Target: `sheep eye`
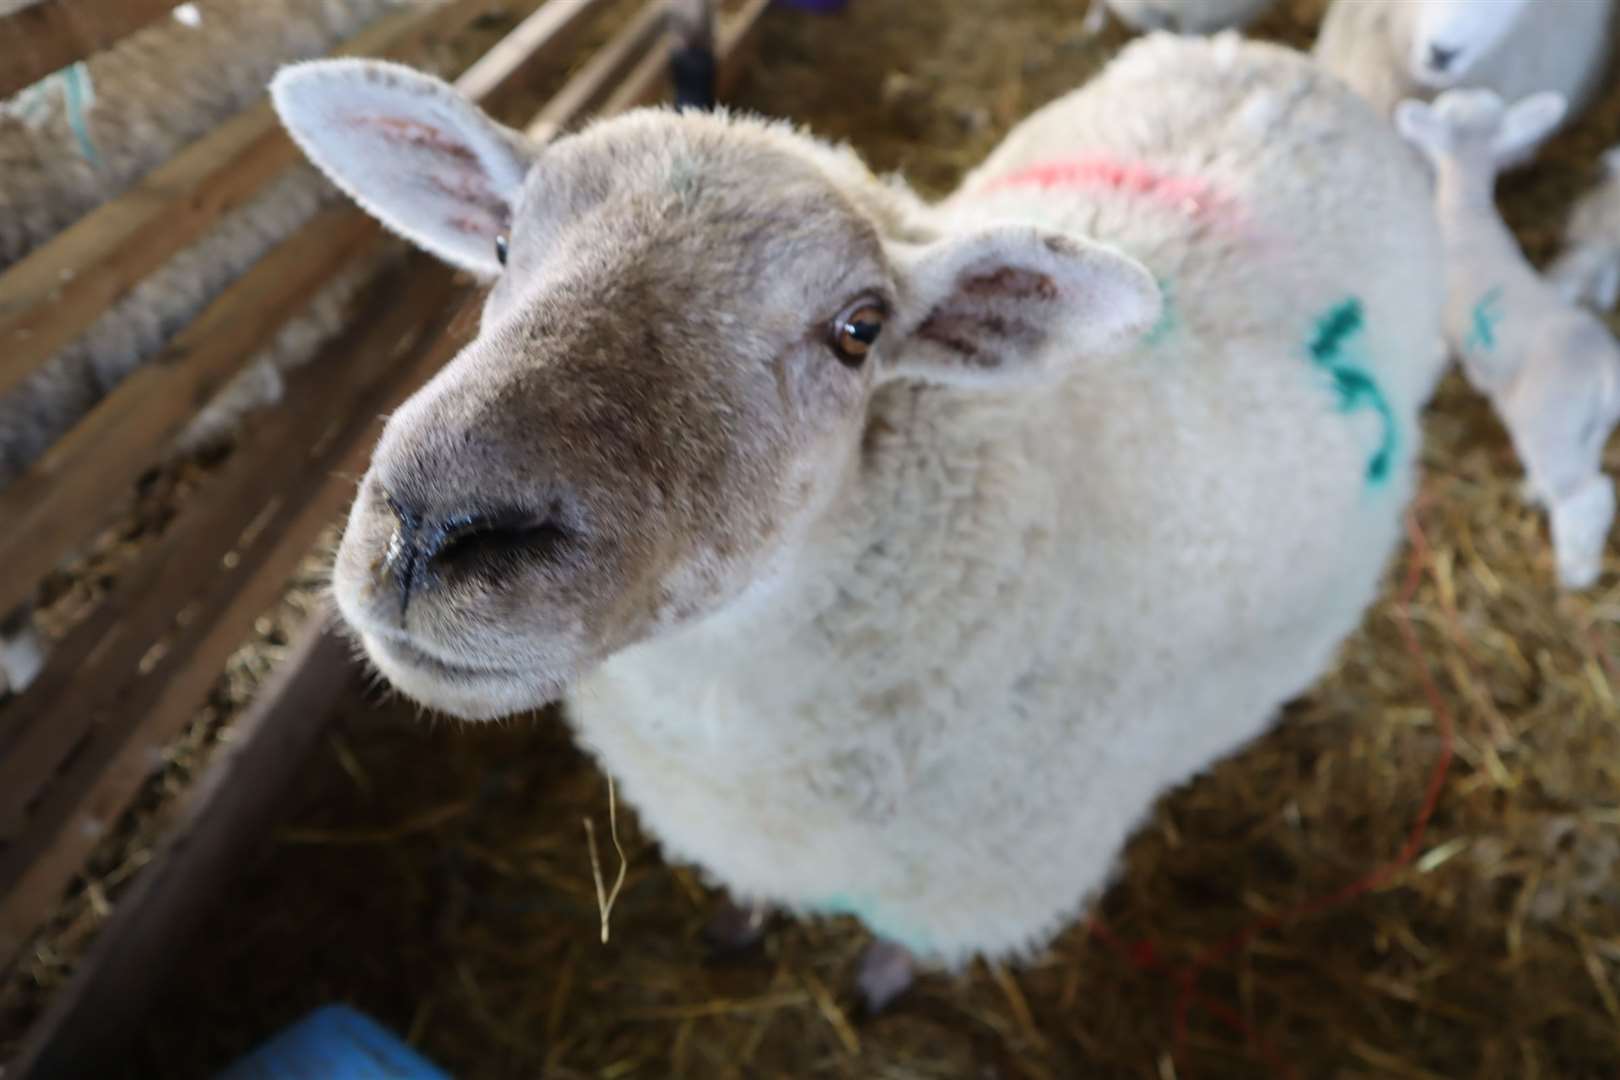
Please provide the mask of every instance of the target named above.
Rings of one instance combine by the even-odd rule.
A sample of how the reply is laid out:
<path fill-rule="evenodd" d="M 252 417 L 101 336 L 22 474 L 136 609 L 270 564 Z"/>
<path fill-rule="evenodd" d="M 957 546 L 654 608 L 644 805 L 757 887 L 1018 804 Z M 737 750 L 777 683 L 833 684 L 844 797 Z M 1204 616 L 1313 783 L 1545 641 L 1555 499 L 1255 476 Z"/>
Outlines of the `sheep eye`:
<path fill-rule="evenodd" d="M 867 300 L 854 306 L 836 320 L 832 329 L 831 347 L 841 362 L 850 367 L 859 367 L 864 361 L 881 333 L 885 317 L 883 309 Z"/>
<path fill-rule="evenodd" d="M 508 255 L 508 237 L 504 234 L 497 234 L 494 240 L 494 244 L 495 252 L 498 263 L 502 266 L 506 266 Z"/>

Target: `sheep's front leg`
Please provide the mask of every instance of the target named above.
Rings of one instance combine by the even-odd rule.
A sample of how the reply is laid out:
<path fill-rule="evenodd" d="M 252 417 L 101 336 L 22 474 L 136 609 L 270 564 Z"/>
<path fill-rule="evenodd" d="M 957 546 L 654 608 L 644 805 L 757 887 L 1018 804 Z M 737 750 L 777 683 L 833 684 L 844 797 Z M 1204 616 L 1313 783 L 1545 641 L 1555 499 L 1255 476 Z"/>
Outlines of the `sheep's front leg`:
<path fill-rule="evenodd" d="M 771 911 L 768 905 L 757 903 L 740 905 L 728 900 L 722 904 L 710 918 L 701 934 L 703 940 L 714 951 L 720 953 L 736 953 L 752 947 L 762 939 Z"/>
<path fill-rule="evenodd" d="M 902 946 L 880 939 L 872 942 L 865 950 L 858 965 L 857 983 L 866 1012 L 871 1015 L 880 1012 L 908 989 L 914 981 L 914 964 L 910 952 Z"/>
<path fill-rule="evenodd" d="M 1601 573 L 1603 554 L 1616 509 L 1614 482 L 1600 473 L 1570 492 L 1550 501 L 1551 529 L 1560 584 L 1569 589 L 1585 589 L 1595 583 Z"/>

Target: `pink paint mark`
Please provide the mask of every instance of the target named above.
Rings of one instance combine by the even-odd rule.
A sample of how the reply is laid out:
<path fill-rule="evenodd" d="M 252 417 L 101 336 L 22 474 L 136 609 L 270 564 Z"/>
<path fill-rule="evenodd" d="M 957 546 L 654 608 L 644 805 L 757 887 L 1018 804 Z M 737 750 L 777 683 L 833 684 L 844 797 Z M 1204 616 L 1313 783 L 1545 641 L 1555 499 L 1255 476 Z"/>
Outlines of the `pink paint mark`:
<path fill-rule="evenodd" d="M 1038 163 L 992 179 L 978 190 L 984 194 L 1019 188 L 1097 190 L 1108 190 L 1141 197 L 1196 217 L 1215 210 L 1227 201 L 1204 179 L 1165 173 L 1145 163 L 1099 155 L 1091 155 Z"/>
<path fill-rule="evenodd" d="M 409 118 L 378 114 L 357 114 L 349 114 L 348 120 L 353 126 L 372 129 L 388 141 L 427 150 L 469 165 L 477 165 L 477 158 L 471 149 L 447 131 L 429 124 Z"/>

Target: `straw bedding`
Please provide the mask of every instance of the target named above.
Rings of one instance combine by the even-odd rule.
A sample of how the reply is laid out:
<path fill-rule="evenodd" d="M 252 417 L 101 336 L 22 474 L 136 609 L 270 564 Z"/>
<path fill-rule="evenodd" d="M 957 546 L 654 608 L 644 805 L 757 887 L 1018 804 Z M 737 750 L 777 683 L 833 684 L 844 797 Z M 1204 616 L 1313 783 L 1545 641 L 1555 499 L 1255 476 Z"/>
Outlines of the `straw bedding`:
<path fill-rule="evenodd" d="M 618 863 L 607 833 L 607 787 L 553 717 L 474 729 L 421 722 L 411 707 L 357 686 L 301 784 L 285 821 L 198 936 L 130 1060 L 132 1075 L 202 1077 L 316 1004 L 343 998 L 375 1014 L 460 1077 L 846 1076 L 851 1077 L 1606 1077 L 1620 1074 L 1620 565 L 1581 597 L 1556 592 L 1543 520 L 1518 501 L 1519 468 L 1489 408 L 1452 377 L 1429 412 L 1422 495 L 1384 595 L 1329 675 L 1265 739 L 1164 800 L 1135 840 L 1093 923 L 1077 925 L 1028 967 L 927 978 L 883 1016 L 856 1013 L 851 974 L 866 937 L 851 921 L 774 924 L 762 948 L 721 961 L 697 938 L 716 898 L 693 872 L 665 866 L 622 805 L 617 820 L 629 867 L 604 946 L 583 818 L 592 818 L 609 881 Z M 1075 0 L 909 2 L 854 0 L 845 17 L 773 12 L 740 102 L 850 140 L 879 167 L 903 169 L 924 190 L 943 191 L 1025 112 L 1086 76 L 1124 37 L 1085 38 Z M 1595 176 L 1597 152 L 1620 139 L 1620 87 L 1503 190 L 1508 216 L 1535 258 L 1551 254 L 1570 199 Z M 1301 0 L 1268 17 L 1259 34 L 1306 44 L 1321 3 Z M 1399 866 L 1442 752 L 1456 751 L 1425 834 Z"/>

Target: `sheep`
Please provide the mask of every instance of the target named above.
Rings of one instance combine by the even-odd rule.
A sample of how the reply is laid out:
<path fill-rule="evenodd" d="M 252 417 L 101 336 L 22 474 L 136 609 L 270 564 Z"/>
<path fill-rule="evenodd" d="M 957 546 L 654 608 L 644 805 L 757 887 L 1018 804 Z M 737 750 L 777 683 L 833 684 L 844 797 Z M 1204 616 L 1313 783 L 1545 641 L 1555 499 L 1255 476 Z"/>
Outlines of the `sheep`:
<path fill-rule="evenodd" d="M 1601 156 L 1603 175 L 1599 184 L 1577 202 L 1570 215 L 1564 234 L 1565 249 L 1548 268 L 1547 276 L 1565 299 L 1572 303 L 1584 303 L 1604 311 L 1613 309 L 1620 297 L 1620 146 L 1615 146 Z"/>
<path fill-rule="evenodd" d="M 1432 99 L 1442 89 L 1467 85 L 1492 89 L 1512 101 L 1543 90 L 1560 92 L 1570 104 L 1569 118 L 1585 107 L 1598 90 L 1608 59 L 1613 0 L 1338 0 L 1327 12 L 1313 53 L 1319 63 L 1343 79 L 1386 114 L 1406 98 Z M 1509 166 L 1523 164 L 1535 155 L 1534 144 Z"/>
<path fill-rule="evenodd" d="M 1493 401 L 1527 470 L 1529 494 L 1549 509 L 1559 582 L 1567 588 L 1586 588 L 1597 580 L 1615 507 L 1614 484 L 1601 473 L 1602 449 L 1620 417 L 1620 347 L 1596 316 L 1560 296 L 1557 288 L 1537 275 L 1495 209 L 1494 190 L 1497 172 L 1558 123 L 1566 109 L 1561 94 L 1540 92 L 1506 109 L 1500 96 L 1489 90 L 1446 91 L 1431 105 L 1413 99 L 1399 104 L 1395 114 L 1398 129 L 1430 159 L 1437 176 L 1436 205 L 1446 253 L 1446 333 L 1470 381 Z"/>
<path fill-rule="evenodd" d="M 54 93 L 55 79 L 17 96 L 0 115 L 0 270 L 16 261 L 96 205 L 125 191 L 145 173 L 258 97 L 278 63 L 319 54 L 386 11 L 398 7 L 401 0 L 218 0 L 174 18 L 160 20 L 80 65 L 95 96 L 80 116 Z M 219 219 L 209 232 L 146 277 L 24 383 L 0 397 L 0 491 L 5 488 L 130 372 L 157 354 L 176 331 L 261 256 L 314 215 L 335 194 L 315 170 L 301 164 Z M 176 449 L 190 450 L 225 437 L 245 412 L 280 399 L 282 372 L 305 360 L 342 325 L 349 301 L 379 262 L 371 258 L 342 273 L 268 343 L 181 435 Z M 44 645 L 25 608 L 0 622 L 0 696 L 27 688 L 43 663 Z"/>
<path fill-rule="evenodd" d="M 454 265 L 492 281 L 477 338 L 388 419 L 349 516 L 333 572 L 336 604 L 373 665 L 410 699 L 465 719 L 496 719 L 565 697 L 568 720 L 672 858 L 701 865 L 749 910 L 855 914 L 877 935 L 858 980 L 874 1008 L 905 985 L 911 966 L 1029 955 L 1105 886 L 1124 842 L 1159 795 L 1263 732 L 1283 702 L 1309 688 L 1374 597 L 1412 491 L 1418 405 L 1439 376 L 1440 249 L 1423 169 L 1385 120 L 1297 52 L 1224 35 L 1211 40 L 1155 35 L 1134 42 L 1090 84 L 1029 117 L 944 201 L 927 205 L 899 180 L 878 181 L 854 154 L 779 123 L 737 114 L 636 110 L 538 149 L 431 78 L 388 63 L 336 61 L 289 66 L 271 85 L 280 118 L 311 160 L 382 223 Z"/>
<path fill-rule="evenodd" d="M 1098 33 L 1105 27 L 1109 10 L 1125 24 L 1138 31 L 1164 30 L 1188 34 L 1211 34 L 1221 30 L 1245 26 L 1274 4 L 1275 0 L 1093 0 L 1083 23 L 1089 32 Z"/>

